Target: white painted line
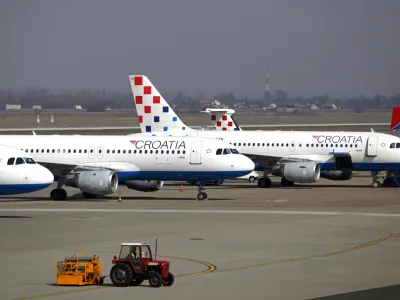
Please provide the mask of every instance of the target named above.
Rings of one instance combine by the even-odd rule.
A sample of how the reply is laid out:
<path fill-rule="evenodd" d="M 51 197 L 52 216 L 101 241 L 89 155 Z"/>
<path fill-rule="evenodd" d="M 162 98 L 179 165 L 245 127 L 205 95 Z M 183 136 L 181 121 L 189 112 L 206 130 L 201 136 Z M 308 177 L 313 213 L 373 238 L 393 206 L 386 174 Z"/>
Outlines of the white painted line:
<path fill-rule="evenodd" d="M 275 214 L 298 215 L 310 215 L 333 216 L 355 216 L 388 217 L 400 217 L 400 214 L 377 213 L 337 212 L 306 211 L 277 211 L 255 210 L 162 210 L 140 209 L 67 209 L 49 208 L 45 209 L 25 208 L 1 208 L 0 212 L 71 212 L 104 213 L 188 213 L 211 214 Z"/>

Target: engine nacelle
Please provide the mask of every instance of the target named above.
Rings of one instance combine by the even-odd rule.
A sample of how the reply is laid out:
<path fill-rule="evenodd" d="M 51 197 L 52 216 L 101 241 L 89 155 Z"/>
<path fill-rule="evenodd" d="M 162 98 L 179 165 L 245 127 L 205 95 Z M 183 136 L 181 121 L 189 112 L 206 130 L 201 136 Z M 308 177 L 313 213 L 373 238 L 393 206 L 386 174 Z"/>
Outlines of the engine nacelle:
<path fill-rule="evenodd" d="M 90 194 L 97 195 L 106 195 L 114 193 L 117 189 L 118 185 L 118 176 L 116 172 L 107 170 L 102 170 L 100 171 L 83 171 L 67 177 L 65 181 L 65 185 L 68 186 L 78 188 L 83 192 Z"/>
<path fill-rule="evenodd" d="M 137 191 L 148 192 L 152 192 L 160 190 L 163 186 L 163 181 L 157 181 L 155 180 L 151 181 L 131 180 L 125 182 L 126 186 L 128 189 L 132 189 Z"/>
<path fill-rule="evenodd" d="M 329 170 L 331 171 L 321 171 L 320 177 L 325 179 L 339 181 L 350 180 L 353 176 L 354 175 L 352 171 L 333 170 Z"/>
<path fill-rule="evenodd" d="M 273 169 L 272 174 L 276 176 L 280 176 L 285 178 L 286 180 L 299 183 L 313 183 L 318 181 L 320 176 L 320 164 L 315 162 L 311 162 L 289 162 L 281 165 L 277 168 Z"/>

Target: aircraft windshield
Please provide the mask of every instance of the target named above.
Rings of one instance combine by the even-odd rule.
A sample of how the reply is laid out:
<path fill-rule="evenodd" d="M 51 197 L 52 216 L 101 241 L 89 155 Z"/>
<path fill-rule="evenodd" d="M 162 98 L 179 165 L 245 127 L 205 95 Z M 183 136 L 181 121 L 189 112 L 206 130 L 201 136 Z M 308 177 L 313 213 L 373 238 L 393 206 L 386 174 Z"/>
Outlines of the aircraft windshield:
<path fill-rule="evenodd" d="M 28 164 L 36 164 L 36 163 L 32 158 L 24 157 L 25 162 Z"/>
<path fill-rule="evenodd" d="M 229 155 L 233 153 L 235 154 L 239 154 L 239 152 L 235 149 L 217 149 L 216 154 L 217 155 Z"/>

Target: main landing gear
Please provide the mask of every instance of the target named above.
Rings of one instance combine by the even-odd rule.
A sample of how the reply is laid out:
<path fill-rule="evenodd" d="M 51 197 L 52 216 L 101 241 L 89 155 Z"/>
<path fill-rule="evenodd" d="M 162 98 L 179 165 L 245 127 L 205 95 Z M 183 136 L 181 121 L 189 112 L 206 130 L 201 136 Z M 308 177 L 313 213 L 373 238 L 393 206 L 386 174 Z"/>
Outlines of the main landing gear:
<path fill-rule="evenodd" d="M 50 194 L 50 198 L 53 200 L 64 200 L 67 198 L 67 194 L 66 190 L 61 187 L 65 184 L 65 179 L 63 178 L 59 178 L 57 182 L 57 188 L 52 190 Z"/>
<path fill-rule="evenodd" d="M 208 195 L 204 192 L 204 187 L 205 183 L 201 182 L 197 182 L 198 190 L 198 192 L 197 199 L 201 201 L 207 199 Z"/>
<path fill-rule="evenodd" d="M 272 183 L 270 179 L 271 178 L 268 178 L 269 171 L 264 171 L 263 177 L 259 178 L 258 181 L 258 187 L 261 188 L 268 188 L 270 187 Z"/>

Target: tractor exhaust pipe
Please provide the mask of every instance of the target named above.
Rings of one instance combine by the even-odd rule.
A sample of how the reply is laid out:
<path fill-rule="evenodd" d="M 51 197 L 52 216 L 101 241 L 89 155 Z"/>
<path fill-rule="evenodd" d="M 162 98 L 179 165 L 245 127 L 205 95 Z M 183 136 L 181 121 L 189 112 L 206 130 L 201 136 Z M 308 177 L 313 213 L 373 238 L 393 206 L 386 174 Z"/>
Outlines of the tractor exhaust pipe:
<path fill-rule="evenodd" d="M 157 256 L 158 244 L 158 238 L 156 238 L 155 243 L 155 260 L 157 260 Z"/>

